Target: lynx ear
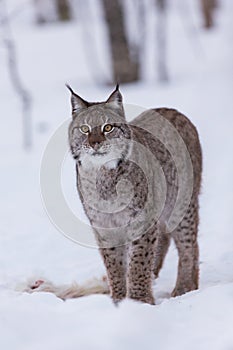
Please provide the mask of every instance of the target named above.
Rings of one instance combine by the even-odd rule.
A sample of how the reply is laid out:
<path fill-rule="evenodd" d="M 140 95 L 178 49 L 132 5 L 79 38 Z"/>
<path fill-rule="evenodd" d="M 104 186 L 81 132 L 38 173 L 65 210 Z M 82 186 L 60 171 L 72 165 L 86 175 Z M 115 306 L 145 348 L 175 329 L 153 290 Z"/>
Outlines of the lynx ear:
<path fill-rule="evenodd" d="M 87 108 L 88 106 L 88 102 L 83 99 L 73 91 L 73 90 L 67 83 L 66 86 L 69 90 L 71 92 L 71 96 L 72 114 L 74 114 L 78 113 L 82 110 Z"/>
<path fill-rule="evenodd" d="M 119 90 L 119 84 L 117 84 L 115 89 L 111 94 L 105 103 L 110 105 L 110 107 L 115 108 L 123 108 L 123 104 L 122 103 L 123 99 L 121 94 Z"/>

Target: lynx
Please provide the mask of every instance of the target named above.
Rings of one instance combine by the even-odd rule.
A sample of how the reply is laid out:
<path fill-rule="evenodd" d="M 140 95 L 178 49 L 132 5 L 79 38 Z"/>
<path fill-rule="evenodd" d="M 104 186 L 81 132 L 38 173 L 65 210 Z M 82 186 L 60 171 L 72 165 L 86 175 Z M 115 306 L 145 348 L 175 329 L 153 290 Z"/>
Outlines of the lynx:
<path fill-rule="evenodd" d="M 107 271 L 107 279 L 88 281 L 83 287 L 75 284 L 68 286 L 56 286 L 50 282 L 40 279 L 33 283 L 29 282 L 24 290 L 28 292 L 46 291 L 52 292 L 62 299 L 74 298 L 95 293 L 110 294 L 116 304 L 126 297 L 150 304 L 155 304 L 152 288 L 153 279 L 158 276 L 169 247 L 170 239 L 174 239 L 179 258 L 177 281 L 171 296 L 178 296 L 198 288 L 199 272 L 199 253 L 197 240 L 199 216 L 198 198 L 200 190 L 202 166 L 201 148 L 197 131 L 189 119 L 175 109 L 161 108 L 146 110 L 130 122 L 126 121 L 122 97 L 118 85 L 105 102 L 87 102 L 74 92 L 71 87 L 67 86 L 71 92 L 72 120 L 69 127 L 69 141 L 70 149 L 76 165 L 77 188 L 83 207 L 92 227 L 100 253 Z"/>
<path fill-rule="evenodd" d="M 127 297 L 132 299 L 151 304 L 155 303 L 152 291 L 153 277 L 157 277 L 168 249 L 171 236 L 174 240 L 179 254 L 178 274 L 176 285 L 172 293 L 174 297 L 198 288 L 199 266 L 199 258 L 197 237 L 198 229 L 198 198 L 200 190 L 202 163 L 201 147 L 196 129 L 190 121 L 185 116 L 174 109 L 163 108 L 151 109 L 144 112 L 131 122 L 126 121 L 121 93 L 118 84 L 115 89 L 105 102 L 87 102 L 79 96 L 68 86 L 71 93 L 72 115 L 72 121 L 69 128 L 69 141 L 71 152 L 76 163 L 77 189 L 86 214 L 93 229 L 106 270 L 111 298 L 116 303 Z M 179 213 L 181 219 L 170 233 L 167 225 L 178 196 L 180 184 L 178 170 L 168 146 L 172 135 L 166 135 L 161 118 L 173 128 L 180 135 L 186 146 L 191 160 L 193 171 L 192 191 L 189 203 Z M 164 143 L 147 130 L 153 127 L 157 130 L 158 134 L 164 135 Z M 164 175 L 164 181 L 160 181 L 161 177 L 153 158 L 154 156 Z M 167 188 L 165 197 L 159 192 L 160 188 Z M 181 165 L 185 167 L 185 160 L 180 159 Z M 146 148 L 146 152 L 140 150 Z"/>

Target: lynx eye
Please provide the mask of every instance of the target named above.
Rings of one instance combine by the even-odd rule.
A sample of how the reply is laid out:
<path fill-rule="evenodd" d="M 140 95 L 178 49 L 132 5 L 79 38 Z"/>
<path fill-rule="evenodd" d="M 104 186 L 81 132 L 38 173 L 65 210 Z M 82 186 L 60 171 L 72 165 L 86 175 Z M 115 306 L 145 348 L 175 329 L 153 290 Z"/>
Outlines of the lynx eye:
<path fill-rule="evenodd" d="M 82 133 L 86 134 L 90 132 L 90 129 L 88 125 L 81 125 L 83 126 L 79 126 L 81 127 L 79 128 Z"/>
<path fill-rule="evenodd" d="M 115 128 L 110 124 L 106 124 L 103 129 L 103 132 L 109 133 L 110 132 Z"/>

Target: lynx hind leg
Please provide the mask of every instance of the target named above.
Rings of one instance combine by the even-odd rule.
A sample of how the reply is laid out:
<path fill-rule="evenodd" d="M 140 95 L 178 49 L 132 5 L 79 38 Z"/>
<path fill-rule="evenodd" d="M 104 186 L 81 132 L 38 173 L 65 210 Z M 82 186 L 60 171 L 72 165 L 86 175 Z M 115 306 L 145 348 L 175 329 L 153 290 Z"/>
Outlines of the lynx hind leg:
<path fill-rule="evenodd" d="M 198 206 L 196 202 L 191 203 L 187 212 L 179 225 L 176 230 L 172 233 L 178 252 L 179 257 L 178 268 L 178 274 L 177 278 L 176 285 L 172 293 L 173 297 L 181 295 L 185 293 L 193 290 L 198 289 L 199 271 L 199 251 L 197 239 L 198 227 Z"/>
<path fill-rule="evenodd" d="M 127 246 L 118 246 L 120 247 L 104 248 L 100 248 L 100 252 L 102 256 L 107 272 L 107 277 L 110 290 L 110 294 L 114 302 L 117 303 L 126 297 L 126 281 L 127 259 L 126 255 L 127 251 Z"/>
<path fill-rule="evenodd" d="M 167 253 L 170 243 L 171 236 L 170 234 L 166 232 L 166 227 L 163 227 L 165 228 L 158 233 L 158 237 L 156 242 L 155 251 L 155 257 L 154 270 L 154 274 L 155 278 L 157 278 L 161 269 L 163 265 L 164 259 Z"/>

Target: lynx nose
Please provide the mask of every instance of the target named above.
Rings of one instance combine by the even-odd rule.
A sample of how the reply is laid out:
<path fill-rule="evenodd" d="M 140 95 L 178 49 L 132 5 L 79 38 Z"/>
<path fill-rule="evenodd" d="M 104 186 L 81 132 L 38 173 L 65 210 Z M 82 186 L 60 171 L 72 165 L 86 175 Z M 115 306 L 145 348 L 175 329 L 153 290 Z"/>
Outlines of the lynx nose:
<path fill-rule="evenodd" d="M 100 128 L 99 127 L 96 131 L 95 128 L 89 135 L 88 137 L 89 145 L 96 151 L 100 148 L 102 144 L 105 140 L 105 137 L 103 133 L 102 133 Z"/>
<path fill-rule="evenodd" d="M 101 142 L 97 141 L 93 142 L 92 143 L 91 141 L 90 146 L 96 151 L 100 148 Z"/>

